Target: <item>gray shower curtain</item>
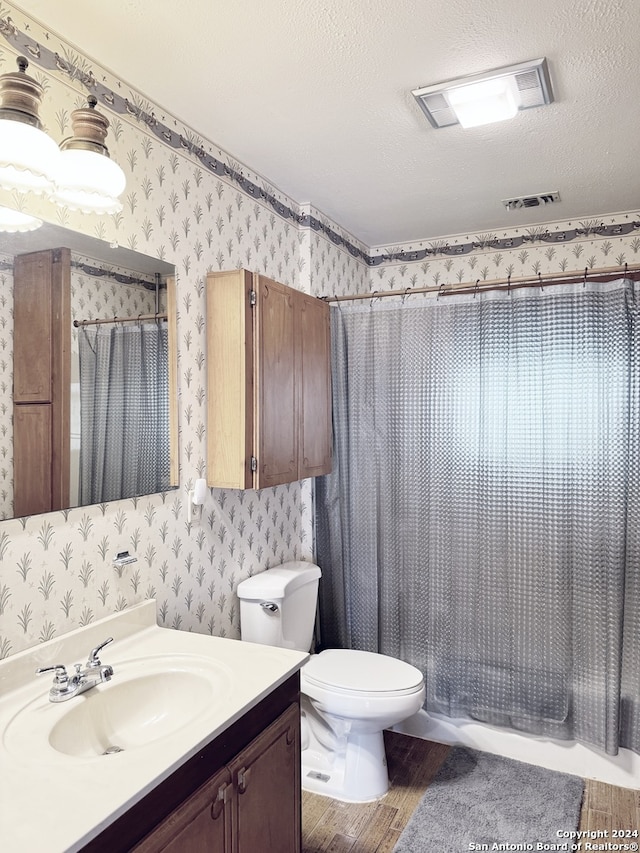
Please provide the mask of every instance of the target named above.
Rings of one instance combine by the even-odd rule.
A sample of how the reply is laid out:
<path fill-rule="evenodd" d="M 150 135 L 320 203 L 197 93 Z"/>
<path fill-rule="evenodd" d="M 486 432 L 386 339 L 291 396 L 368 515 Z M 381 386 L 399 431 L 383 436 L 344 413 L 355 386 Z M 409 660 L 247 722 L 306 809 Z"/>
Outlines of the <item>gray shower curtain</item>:
<path fill-rule="evenodd" d="M 168 334 L 166 324 L 152 323 L 131 323 L 82 328 L 79 334 L 81 430 L 80 459 L 80 505 L 92 504 L 163 491 L 169 487 Z"/>
<path fill-rule="evenodd" d="M 640 458 L 640 353 L 638 349 L 638 286 L 627 280 L 609 283 L 399 301 L 385 300 L 332 309 L 334 437 L 334 473 L 316 482 L 317 561 L 322 568 L 321 621 L 323 644 L 377 651 L 405 659 L 426 673 L 426 710 L 475 719 L 549 737 L 580 740 L 614 754 L 621 745 L 640 751 L 639 701 L 640 679 Z"/>

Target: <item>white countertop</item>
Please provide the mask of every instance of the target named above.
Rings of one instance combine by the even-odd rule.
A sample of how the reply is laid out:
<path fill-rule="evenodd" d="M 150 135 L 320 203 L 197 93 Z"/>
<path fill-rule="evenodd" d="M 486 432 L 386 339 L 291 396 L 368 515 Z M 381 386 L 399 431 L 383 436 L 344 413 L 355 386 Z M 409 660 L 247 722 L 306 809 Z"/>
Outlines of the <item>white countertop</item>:
<path fill-rule="evenodd" d="M 3 853 L 59 853 L 77 851 L 157 785 L 299 669 L 309 656 L 300 652 L 157 627 L 155 601 L 147 602 L 0 661 L 0 848 Z M 183 659 L 206 673 L 212 662 L 216 677 L 212 699 L 185 724 L 154 741 L 113 755 L 88 757 L 63 754 L 52 747 L 46 734 L 57 721 L 95 691 L 108 690 L 125 681 L 144 669 L 147 661 L 170 667 Z M 51 703 L 47 698 L 53 674 L 35 675 L 35 668 L 61 663 L 85 662 L 88 652 L 108 637 L 115 638 L 100 654 L 102 662 L 113 665 L 113 679 L 63 703 Z"/>

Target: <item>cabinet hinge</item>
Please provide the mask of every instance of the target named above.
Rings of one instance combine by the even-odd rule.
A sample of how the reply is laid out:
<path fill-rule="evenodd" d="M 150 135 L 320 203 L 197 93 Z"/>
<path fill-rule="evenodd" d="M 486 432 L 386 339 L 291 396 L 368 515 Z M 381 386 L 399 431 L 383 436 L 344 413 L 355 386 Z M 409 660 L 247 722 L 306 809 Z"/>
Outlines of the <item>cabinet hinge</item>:
<path fill-rule="evenodd" d="M 249 293 L 249 301 L 251 306 L 255 306 L 257 301 L 256 291 L 252 289 Z"/>
<path fill-rule="evenodd" d="M 257 458 L 253 455 L 251 458 L 251 470 L 252 472 L 256 472 L 258 468 Z"/>

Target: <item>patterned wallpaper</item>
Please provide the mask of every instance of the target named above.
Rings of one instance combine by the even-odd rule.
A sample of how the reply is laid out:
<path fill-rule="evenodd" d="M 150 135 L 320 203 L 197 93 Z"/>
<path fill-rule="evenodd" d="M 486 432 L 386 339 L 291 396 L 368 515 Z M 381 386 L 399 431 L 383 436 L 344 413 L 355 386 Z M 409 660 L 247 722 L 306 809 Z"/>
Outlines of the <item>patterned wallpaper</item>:
<path fill-rule="evenodd" d="M 288 559 L 313 558 L 311 492 L 310 481 L 259 491 L 210 490 L 200 518 L 186 522 L 186 493 L 197 477 L 204 476 L 206 439 L 205 276 L 210 269 L 250 268 L 316 295 L 327 296 L 503 275 L 505 270 L 561 269 L 575 258 L 577 266 L 625 257 L 631 261 L 638 250 L 634 226 L 626 233 L 565 234 L 556 244 L 545 243 L 542 234 L 523 240 L 509 229 L 503 232 L 509 246 L 485 235 L 447 238 L 434 243 L 370 249 L 309 205 L 301 206 L 130 87 L 7 4 L 0 1 L 0 74 L 15 69 L 15 56 L 24 52 L 31 60 L 29 71 L 46 88 L 41 115 L 48 131 L 58 142 L 70 132 L 70 112 L 84 103 L 89 90 L 97 94 L 100 108 L 112 121 L 107 141 L 111 155 L 124 169 L 127 179 L 123 212 L 110 217 L 70 214 L 39 198 L 0 198 L 51 221 L 168 261 L 177 267 L 180 489 L 163 494 L 0 523 L 0 658 L 147 598 L 156 597 L 159 625 L 238 638 L 239 610 L 235 589 L 242 578 Z M 3 314 L 4 288 L 11 290 L 10 273 L 0 267 L 0 350 L 10 344 L 10 314 Z M 111 564 L 115 552 L 127 549 L 137 556 L 137 562 L 118 570 Z M 10 366 L 0 353 L 0 383 L 10 383 Z M 621 226 L 634 222 L 634 215 L 608 218 Z M 0 410 L 0 433 L 6 428 L 6 412 Z"/>
<path fill-rule="evenodd" d="M 239 637 L 239 609 L 235 589 L 242 578 L 286 560 L 312 557 L 310 482 L 297 483 L 258 492 L 210 491 L 200 516 L 186 522 L 186 494 L 196 478 L 205 474 L 206 417 L 205 276 L 209 270 L 247 266 L 298 288 L 319 288 L 340 276 L 341 267 L 355 282 L 359 262 L 324 234 L 312 241 L 298 221 L 296 204 L 271 188 L 257 199 L 240 184 L 248 180 L 265 187 L 265 182 L 218 149 L 211 150 L 228 165 L 228 173 L 218 174 L 202 166 L 190 149 L 163 144 L 136 111 L 117 116 L 104 109 L 112 122 L 108 139 L 111 156 L 121 164 L 127 176 L 123 213 L 108 217 L 71 214 L 51 207 L 44 199 L 11 199 L 46 219 L 169 261 L 176 266 L 178 305 L 179 450 L 181 480 L 179 489 L 163 494 L 0 523 L 0 656 L 5 656 L 149 597 L 156 597 L 160 625 L 233 637 Z M 0 73 L 15 69 L 15 55 L 24 52 L 32 58 L 29 70 L 46 88 L 41 115 L 49 133 L 59 141 L 70 132 L 69 114 L 88 94 L 72 67 L 88 71 L 139 106 L 145 100 L 30 21 L 16 9 L 0 3 Z M 38 42 L 63 59 L 63 69 L 44 70 L 37 64 Z M 126 549 L 137 556 L 137 562 L 118 570 L 111 564 L 115 552 Z M 186 139 L 194 134 L 157 108 L 156 112 Z M 9 282 L 10 273 L 0 270 Z"/>

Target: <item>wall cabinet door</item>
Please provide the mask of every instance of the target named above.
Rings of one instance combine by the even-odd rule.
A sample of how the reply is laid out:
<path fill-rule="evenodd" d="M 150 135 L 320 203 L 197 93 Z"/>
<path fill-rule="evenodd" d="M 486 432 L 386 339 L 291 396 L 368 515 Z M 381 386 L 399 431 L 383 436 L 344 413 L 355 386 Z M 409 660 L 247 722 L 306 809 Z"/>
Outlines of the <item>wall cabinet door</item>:
<path fill-rule="evenodd" d="M 332 468 L 332 418 L 330 358 L 330 310 L 327 303 L 302 293 L 297 293 L 295 298 L 296 324 L 298 339 L 299 426 L 298 479 L 319 476 L 330 472 Z"/>
<path fill-rule="evenodd" d="M 296 356 L 296 315 L 294 309 L 295 291 L 264 276 L 254 276 L 256 299 L 254 326 L 255 330 L 256 373 L 257 385 L 255 420 L 255 457 L 257 461 L 255 481 L 259 489 L 298 480 L 298 422 Z"/>
<path fill-rule="evenodd" d="M 208 381 L 207 478 L 209 486 L 233 488 L 264 488 L 326 473 L 331 470 L 331 423 L 329 307 L 327 303 L 258 274 L 238 270 L 233 272 L 212 273 L 207 276 L 207 359 Z"/>

